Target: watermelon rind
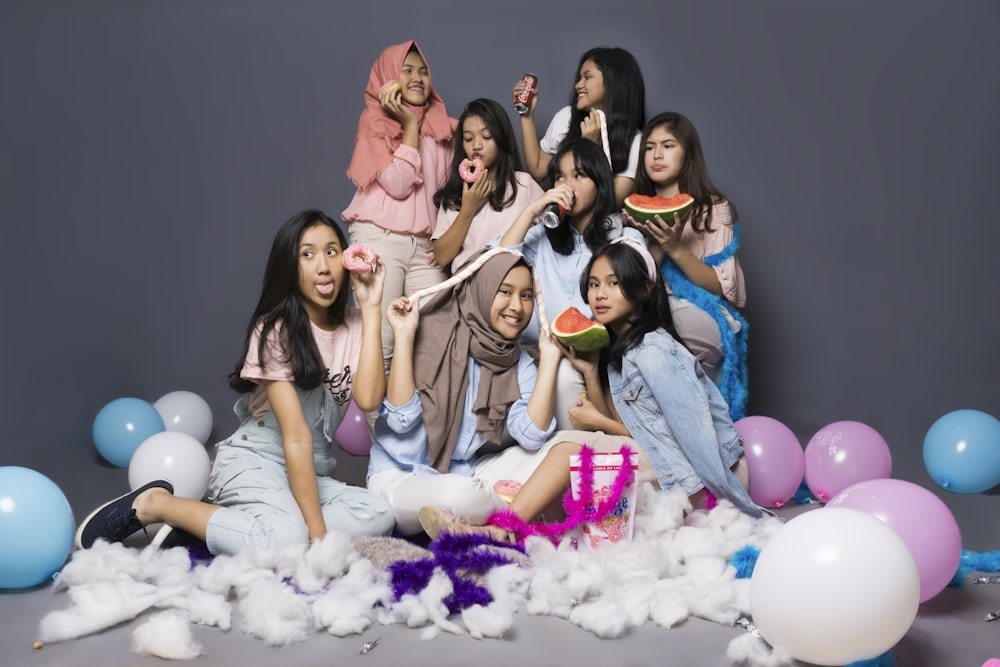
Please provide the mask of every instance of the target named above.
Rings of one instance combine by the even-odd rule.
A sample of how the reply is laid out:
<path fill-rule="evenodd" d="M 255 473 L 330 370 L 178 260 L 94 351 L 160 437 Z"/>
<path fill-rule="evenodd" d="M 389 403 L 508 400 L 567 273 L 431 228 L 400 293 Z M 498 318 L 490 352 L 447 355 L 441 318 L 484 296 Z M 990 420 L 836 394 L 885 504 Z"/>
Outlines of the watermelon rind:
<path fill-rule="evenodd" d="M 552 334 L 563 344 L 574 349 L 579 352 L 589 352 L 607 347 L 610 343 L 610 336 L 605 326 L 599 322 L 591 321 L 591 325 L 584 329 L 574 332 L 566 332 L 558 329 L 559 316 L 558 315 L 551 325 Z M 571 309 L 567 308 L 561 315 Z"/>
<path fill-rule="evenodd" d="M 625 209 L 634 220 L 639 223 L 645 223 L 653 220 L 654 216 L 659 215 L 664 222 L 671 226 L 675 223 L 674 217 L 676 213 L 681 219 L 686 215 L 695 202 L 694 198 L 687 195 L 681 195 L 671 199 L 677 199 L 680 197 L 685 197 L 684 201 L 676 205 L 667 207 L 654 209 L 642 208 L 638 206 L 632 201 L 630 201 L 630 197 L 626 197 L 624 204 Z"/>

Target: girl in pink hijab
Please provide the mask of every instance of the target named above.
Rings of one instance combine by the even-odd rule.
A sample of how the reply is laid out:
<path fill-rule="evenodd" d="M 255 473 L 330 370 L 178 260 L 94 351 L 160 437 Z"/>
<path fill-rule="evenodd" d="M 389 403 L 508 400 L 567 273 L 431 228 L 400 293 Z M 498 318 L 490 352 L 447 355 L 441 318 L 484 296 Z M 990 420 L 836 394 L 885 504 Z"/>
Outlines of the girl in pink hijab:
<path fill-rule="evenodd" d="M 433 194 L 445 184 L 451 159 L 450 141 L 458 122 L 448 116 L 443 100 L 432 88 L 430 72 L 422 52 L 413 40 L 385 48 L 373 65 L 364 95 L 365 107 L 360 117 L 354 149 L 347 173 L 358 190 L 342 216 L 352 243 L 362 243 L 370 247 L 381 259 L 387 271 L 383 297 L 383 317 L 386 305 L 399 297 L 443 281 L 447 276 L 434 260 L 430 237 L 436 221 L 436 208 L 433 204 Z M 383 356 L 388 369 L 393 347 L 393 331 L 383 318 L 382 332 Z"/>

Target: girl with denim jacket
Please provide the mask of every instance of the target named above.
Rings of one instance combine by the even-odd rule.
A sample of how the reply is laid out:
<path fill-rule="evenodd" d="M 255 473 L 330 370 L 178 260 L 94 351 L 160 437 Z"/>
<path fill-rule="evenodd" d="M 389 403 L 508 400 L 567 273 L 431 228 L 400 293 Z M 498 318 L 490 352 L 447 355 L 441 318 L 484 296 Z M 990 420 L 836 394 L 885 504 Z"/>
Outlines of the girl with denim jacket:
<path fill-rule="evenodd" d="M 709 491 L 714 497 L 727 499 L 747 514 L 760 517 L 761 511 L 749 497 L 742 440 L 729 415 L 729 407 L 696 358 L 676 337 L 663 280 L 645 244 L 623 236 L 595 252 L 581 281 L 581 290 L 591 307 L 595 320 L 606 325 L 611 336 L 611 346 L 601 353 L 607 364 L 607 384 L 600 382 L 594 365 L 579 361 L 588 385 L 585 401 L 610 424 L 620 422 L 639 447 L 640 471 L 651 472 L 661 489 L 682 488 L 697 505 Z"/>
<path fill-rule="evenodd" d="M 513 530 L 518 539 L 532 532 L 529 523 L 564 492 L 569 480 L 569 454 L 577 453 L 584 442 L 599 452 L 616 451 L 623 443 L 638 453 L 638 482 L 651 481 L 665 491 L 680 487 L 690 498 L 694 508 L 709 506 L 709 495 L 729 501 L 742 512 L 757 518 L 764 513 L 750 498 L 742 440 L 729 415 L 728 406 L 695 357 L 675 337 L 665 287 L 654 260 L 644 243 L 623 235 L 595 251 L 581 279 L 581 292 L 592 308 L 595 319 L 608 327 L 612 344 L 601 353 L 607 369 L 607 382 L 602 382 L 594 355 L 578 356 L 570 347 L 562 350 L 583 375 L 588 389 L 569 415 L 577 431 L 558 431 L 556 439 L 563 441 L 550 450 L 511 502 L 507 517 L 491 517 L 489 526 L 468 525 L 445 511 L 432 507 L 420 509 L 420 522 L 431 537 L 442 531 L 485 534 L 498 539 L 510 539 L 505 530 Z"/>

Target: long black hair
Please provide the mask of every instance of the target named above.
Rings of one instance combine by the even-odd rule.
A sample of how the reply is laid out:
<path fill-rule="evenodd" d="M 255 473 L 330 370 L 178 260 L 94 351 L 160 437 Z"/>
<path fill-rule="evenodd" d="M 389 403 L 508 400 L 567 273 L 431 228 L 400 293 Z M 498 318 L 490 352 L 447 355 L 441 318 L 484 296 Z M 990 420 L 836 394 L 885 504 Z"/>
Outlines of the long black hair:
<path fill-rule="evenodd" d="M 615 198 L 613 174 L 602 148 L 588 139 L 578 138 L 572 141 L 562 143 L 550 163 L 548 178 L 554 182 L 560 161 L 567 154 L 572 154 L 575 168 L 579 172 L 584 174 L 595 182 L 597 197 L 593 209 L 593 217 L 583 233 L 583 240 L 592 251 L 609 242 L 609 232 L 615 226 L 611 217 L 618 209 Z M 565 219 L 557 228 L 546 228 L 545 232 L 553 248 L 557 253 L 565 255 L 572 254 L 574 247 L 573 230 Z"/>
<path fill-rule="evenodd" d="M 272 244 L 263 279 L 260 298 L 248 325 L 242 352 L 234 370 L 228 377 L 229 385 L 238 392 L 245 393 L 256 387 L 255 383 L 240 377 L 255 332 L 259 333 L 257 356 L 262 367 L 267 357 L 267 342 L 275 327 L 280 324 L 280 346 L 284 355 L 280 360 L 291 365 L 295 386 L 304 389 L 311 389 L 321 384 L 325 378 L 325 371 L 320 354 L 313 337 L 310 321 L 301 301 L 298 283 L 299 275 L 299 249 L 302 236 L 306 230 L 318 225 L 326 225 L 334 230 L 343 250 L 347 245 L 347 239 L 337 223 L 320 210 L 307 209 L 291 217 L 278 229 Z M 350 291 L 345 281 L 329 311 L 331 321 L 336 325 L 343 323 Z"/>
<path fill-rule="evenodd" d="M 594 262 L 601 257 L 606 257 L 617 279 L 619 288 L 624 296 L 633 305 L 635 318 L 631 325 L 622 336 L 616 336 L 610 328 L 611 344 L 602 354 L 608 363 L 620 370 L 623 356 L 642 341 L 647 333 L 663 328 L 683 345 L 675 330 L 667 292 L 662 273 L 656 272 L 655 279 L 650 279 L 648 266 L 637 250 L 624 243 L 608 243 L 594 252 L 580 280 L 580 289 L 583 300 L 588 302 L 589 280 Z"/>
<path fill-rule="evenodd" d="M 678 177 L 678 185 L 681 192 L 689 195 L 696 199 L 688 218 L 694 231 L 712 231 L 711 222 L 713 205 L 717 202 L 725 201 L 729 204 L 733 224 L 737 219 L 737 213 L 734 207 L 714 185 L 709 176 L 703 150 L 697 130 L 691 121 L 680 113 L 671 111 L 658 114 L 649 121 L 643 131 L 640 147 L 640 157 L 635 182 L 635 193 L 650 196 L 656 195 L 656 188 L 650 179 L 645 166 L 645 156 L 647 143 L 652 132 L 660 127 L 671 133 L 684 150 L 684 162 Z"/>
<path fill-rule="evenodd" d="M 563 141 L 581 137 L 580 124 L 588 112 L 577 108 L 575 84 L 586 61 L 591 60 L 602 73 L 605 92 L 602 107 L 607 120 L 612 170 L 616 174 L 626 170 L 634 136 L 641 131 L 645 123 L 645 109 L 646 105 L 644 81 L 638 62 L 630 52 L 619 47 L 596 47 L 585 52 L 580 58 L 576 72 L 577 76 L 570 98 L 571 115 L 568 133 Z"/>
<path fill-rule="evenodd" d="M 507 113 L 499 103 L 489 98 L 477 98 L 466 105 L 459 119 L 457 129 L 452 138 L 454 148 L 452 162 L 447 181 L 443 188 L 435 193 L 432 201 L 437 208 L 443 206 L 450 210 L 460 210 L 465 183 L 459 173 L 459 166 L 466 157 L 462 149 L 465 120 L 470 117 L 479 117 L 491 135 L 497 147 L 497 158 L 490 171 L 494 174 L 494 189 L 490 194 L 488 202 L 493 210 L 500 211 L 513 202 L 517 192 L 516 172 L 522 170 L 522 165 L 517 149 L 516 139 Z"/>

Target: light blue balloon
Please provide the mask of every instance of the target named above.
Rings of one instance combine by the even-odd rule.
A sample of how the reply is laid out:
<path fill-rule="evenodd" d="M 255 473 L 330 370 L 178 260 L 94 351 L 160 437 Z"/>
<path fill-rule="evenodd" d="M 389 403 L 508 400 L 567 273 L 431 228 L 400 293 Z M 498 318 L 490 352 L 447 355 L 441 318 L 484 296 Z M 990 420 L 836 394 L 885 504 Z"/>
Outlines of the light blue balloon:
<path fill-rule="evenodd" d="M 923 454 L 925 466 L 930 476 L 939 486 L 953 493 L 972 494 L 984 492 L 1000 484 L 1000 420 L 984 412 L 968 409 L 949 412 L 938 419 L 929 429 L 924 439 Z"/>
<path fill-rule="evenodd" d="M 75 523 L 71 508 L 61 489 L 45 475 L 24 467 L 6 466 L 0 468 L 0 588 L 15 589 L 31 587 L 42 583 L 62 567 L 73 546 Z"/>
<path fill-rule="evenodd" d="M 100 454 L 111 464 L 120 468 L 127 468 L 135 451 L 143 441 L 152 435 L 165 431 L 165 425 L 162 417 L 154 405 L 149 402 L 138 398 L 124 397 L 112 401 L 103 407 L 95 418 L 92 430 L 93 440 Z"/>

